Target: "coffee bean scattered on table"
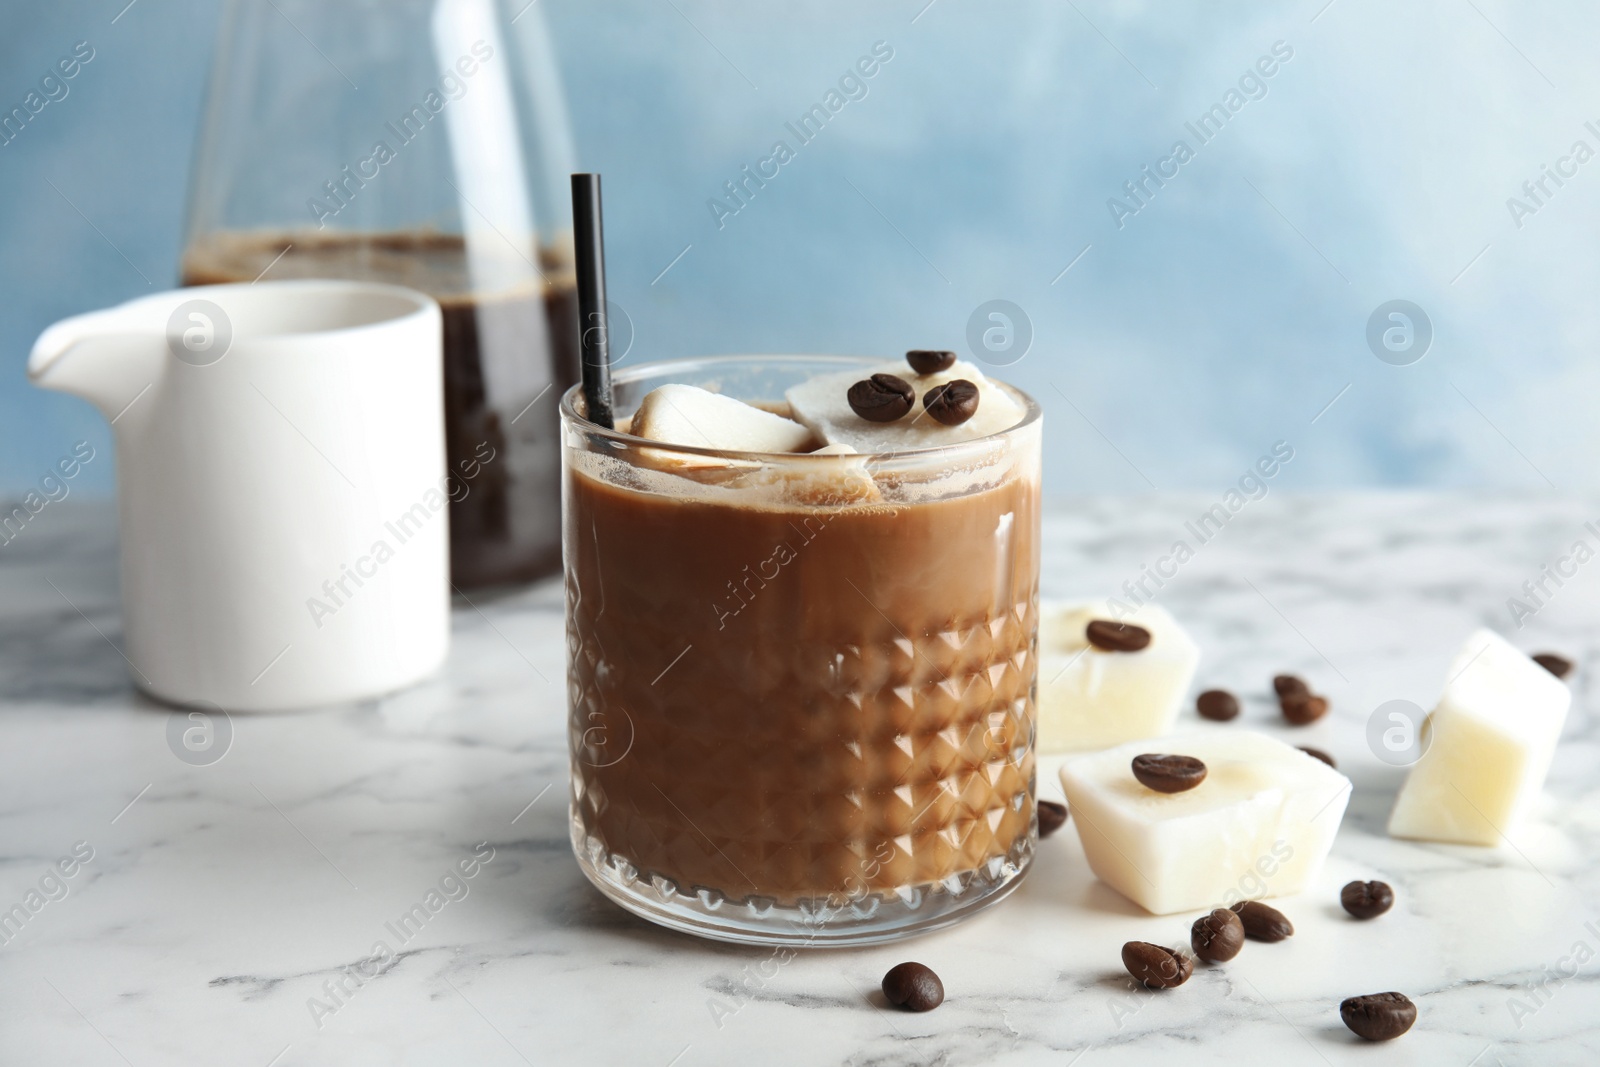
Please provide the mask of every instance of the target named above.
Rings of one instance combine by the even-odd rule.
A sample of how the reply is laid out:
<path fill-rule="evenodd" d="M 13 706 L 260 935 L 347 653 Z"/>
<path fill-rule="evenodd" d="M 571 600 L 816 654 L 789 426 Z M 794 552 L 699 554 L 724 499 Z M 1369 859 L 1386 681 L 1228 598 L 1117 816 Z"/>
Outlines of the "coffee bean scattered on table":
<path fill-rule="evenodd" d="M 924 1012 L 938 1007 L 944 999 L 944 989 L 941 981 L 933 970 L 922 964 L 914 962 L 906 962 L 896 966 L 886 973 L 882 981 L 882 990 L 889 1003 L 909 1011 Z"/>
<path fill-rule="evenodd" d="M 1350 915 L 1363 920 L 1374 918 L 1390 910 L 1394 902 L 1394 893 L 1389 885 L 1381 881 L 1352 881 L 1343 887 L 1340 896 L 1341 905 Z"/>
<path fill-rule="evenodd" d="M 923 405 L 929 415 L 944 426 L 955 426 L 968 421 L 978 410 L 980 399 L 978 387 L 972 382 L 965 379 L 956 379 L 947 383 L 930 388 L 923 396 Z"/>
<path fill-rule="evenodd" d="M 1131 761 L 1132 773 L 1140 783 L 1153 790 L 1168 794 L 1183 792 L 1194 788 L 1203 782 L 1208 771 L 1203 761 L 1190 756 L 1158 754 L 1140 754 Z"/>
<path fill-rule="evenodd" d="M 1305 746 L 1298 746 L 1299 750 L 1325 763 L 1330 767 L 1337 769 L 1337 765 L 1333 757 L 1329 754 L 1317 748 Z"/>
<path fill-rule="evenodd" d="M 1323 717 L 1329 708 L 1326 698 L 1306 693 L 1293 693 L 1281 697 L 1280 706 L 1285 719 L 1290 723 L 1298 726 L 1307 725 Z"/>
<path fill-rule="evenodd" d="M 1057 802 L 1042 800 L 1036 803 L 1040 839 L 1048 838 L 1058 830 L 1066 823 L 1068 816 L 1068 810 L 1064 804 Z"/>
<path fill-rule="evenodd" d="M 950 368 L 956 361 L 956 353 L 952 351 L 936 350 L 911 350 L 906 353 L 907 362 L 918 375 L 927 375 L 941 372 Z"/>
<path fill-rule="evenodd" d="M 847 393 L 847 401 L 852 410 L 860 417 L 869 421 L 883 423 L 898 420 L 911 410 L 915 400 L 915 391 L 908 382 L 894 375 L 880 373 L 852 384 Z"/>
<path fill-rule="evenodd" d="M 1203 718 L 1214 721 L 1230 721 L 1239 715 L 1240 707 L 1238 700 L 1232 693 L 1225 690 L 1213 689 L 1201 693 L 1196 700 L 1197 711 Z"/>
<path fill-rule="evenodd" d="M 1287 674 L 1275 675 L 1273 682 L 1273 687 L 1276 694 L 1280 697 L 1293 693 L 1309 693 L 1309 686 L 1298 676 Z"/>
<path fill-rule="evenodd" d="M 1186 982 L 1193 972 L 1193 960 L 1182 953 L 1149 942 L 1129 941 L 1122 948 L 1122 959 L 1125 967 L 1133 978 L 1151 989 L 1173 988 Z"/>
<path fill-rule="evenodd" d="M 1087 641 L 1098 650 L 1110 652 L 1136 652 L 1148 647 L 1151 642 L 1151 635 L 1149 631 L 1139 626 L 1106 620 L 1094 619 L 1087 624 L 1085 634 Z"/>
<path fill-rule="evenodd" d="M 1281 912 L 1258 901 L 1247 900 L 1232 904 L 1232 910 L 1237 913 L 1242 923 L 1245 935 L 1248 939 L 1266 942 L 1278 942 L 1290 937 L 1294 932 L 1292 924 Z"/>
<path fill-rule="evenodd" d="M 1407 997 L 1397 992 L 1385 992 L 1348 998 L 1340 1004 L 1340 1015 L 1347 1027 L 1362 1038 L 1373 1041 L 1389 1040 L 1405 1034 L 1417 1020 L 1416 1005 Z"/>
<path fill-rule="evenodd" d="M 1226 908 L 1219 908 L 1196 920 L 1191 928 L 1191 946 L 1198 957 L 1209 962 L 1225 962 L 1237 956 L 1242 949 L 1245 938 L 1244 926 L 1238 914 Z"/>
<path fill-rule="evenodd" d="M 1572 672 L 1574 664 L 1568 659 L 1558 654 L 1546 652 L 1533 655 L 1531 658 L 1557 678 L 1564 679 Z"/>

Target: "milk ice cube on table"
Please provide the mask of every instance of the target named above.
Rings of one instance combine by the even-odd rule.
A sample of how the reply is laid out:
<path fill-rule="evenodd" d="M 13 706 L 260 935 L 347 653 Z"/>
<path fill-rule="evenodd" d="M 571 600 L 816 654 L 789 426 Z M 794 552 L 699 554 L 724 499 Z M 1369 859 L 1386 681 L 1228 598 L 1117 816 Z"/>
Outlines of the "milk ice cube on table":
<path fill-rule="evenodd" d="M 1198 646 L 1166 610 L 1149 604 L 1115 618 L 1097 601 L 1042 606 L 1038 679 L 1038 752 L 1053 753 L 1100 749 L 1129 740 L 1162 736 L 1171 729 L 1201 658 Z M 1095 618 L 1130 623 L 1150 631 L 1151 643 L 1137 652 L 1107 652 L 1091 646 L 1085 635 L 1088 623 Z"/>
<path fill-rule="evenodd" d="M 1389 821 L 1389 834 L 1397 837 L 1494 846 L 1526 816 L 1542 789 L 1571 701 L 1571 692 L 1562 681 L 1495 633 L 1482 628 L 1471 635 L 1451 665 L 1443 692 L 1427 723 L 1428 747 L 1412 768 L 1398 796 Z"/>
<path fill-rule="evenodd" d="M 1059 772 L 1070 814 L 1095 875 L 1151 913 L 1164 914 L 1226 906 L 1241 900 L 1300 893 L 1316 875 L 1331 847 L 1350 795 L 1350 781 L 1325 763 L 1281 741 L 1251 732 L 1222 728 L 1167 737 L 1155 742 L 1137 741 L 1067 761 Z M 1200 759 L 1207 767 L 1206 779 L 1188 791 L 1166 794 L 1145 787 L 1131 773 L 1132 758 L 1147 753 L 1186 755 Z"/>
<path fill-rule="evenodd" d="M 630 434 L 665 444 L 721 450 L 768 453 L 795 452 L 814 442 L 813 433 L 801 424 L 727 396 L 684 384 L 669 384 L 658 387 L 646 395 L 628 425 Z M 707 458 L 703 464 L 687 457 L 678 457 L 683 466 L 720 465 L 717 460 Z"/>
<path fill-rule="evenodd" d="M 975 364 L 958 360 L 944 371 L 920 376 L 904 360 L 873 367 L 816 376 L 789 389 L 785 394 L 794 418 L 808 427 L 827 445 L 845 444 L 863 453 L 881 453 L 951 444 L 980 438 L 1016 426 L 1024 416 L 1022 406 L 983 374 Z M 910 412 L 894 422 L 877 423 L 861 418 L 849 405 L 847 397 L 850 385 L 879 373 L 895 375 L 912 385 L 917 397 Z M 979 390 L 978 410 L 970 419 L 956 426 L 944 426 L 926 413 L 921 399 L 932 388 L 959 379 L 971 381 Z"/>

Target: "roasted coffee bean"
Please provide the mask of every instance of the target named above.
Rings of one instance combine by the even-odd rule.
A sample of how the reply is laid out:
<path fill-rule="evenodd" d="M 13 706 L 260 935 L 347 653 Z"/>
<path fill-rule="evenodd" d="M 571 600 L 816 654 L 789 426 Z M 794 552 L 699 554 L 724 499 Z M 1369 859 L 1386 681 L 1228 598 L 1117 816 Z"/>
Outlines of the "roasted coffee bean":
<path fill-rule="evenodd" d="M 1406 996 L 1397 992 L 1386 992 L 1348 998 L 1339 1004 L 1341 1017 L 1348 1028 L 1362 1038 L 1373 1041 L 1389 1040 L 1405 1034 L 1417 1020 L 1416 1005 Z"/>
<path fill-rule="evenodd" d="M 1148 942 L 1130 941 L 1123 946 L 1122 959 L 1125 967 L 1133 978 L 1151 989 L 1172 988 L 1181 985 L 1193 974 L 1193 960 L 1182 953 Z"/>
<path fill-rule="evenodd" d="M 1064 804 L 1056 802 L 1041 800 L 1036 803 L 1040 839 L 1048 838 L 1057 831 L 1067 822 L 1068 812 Z"/>
<path fill-rule="evenodd" d="M 1138 626 L 1105 620 L 1096 619 L 1089 622 L 1086 628 L 1086 638 L 1091 645 L 1103 651 L 1116 652 L 1136 652 L 1148 647 L 1151 641 L 1150 631 Z"/>
<path fill-rule="evenodd" d="M 886 973 L 881 984 L 882 990 L 889 1003 L 909 1011 L 924 1012 L 938 1007 L 944 999 L 944 989 L 941 981 L 932 969 L 922 964 L 914 962 L 906 962 L 896 966 Z"/>
<path fill-rule="evenodd" d="M 1305 693 L 1294 693 L 1283 696 L 1279 702 L 1284 718 L 1293 725 L 1307 725 L 1321 718 L 1329 710 L 1326 698 Z"/>
<path fill-rule="evenodd" d="M 1239 702 L 1233 694 L 1225 690 L 1214 689 L 1203 692 L 1197 698 L 1196 707 L 1199 714 L 1204 718 L 1214 721 L 1228 721 L 1236 718 L 1240 710 Z"/>
<path fill-rule="evenodd" d="M 956 426 L 969 420 L 978 410 L 980 397 L 978 387 L 969 380 L 957 379 L 928 390 L 923 396 L 923 405 L 929 415 L 944 426 Z"/>
<path fill-rule="evenodd" d="M 847 394 L 847 400 L 851 408 L 858 416 L 869 421 L 884 423 L 894 421 L 902 417 L 912 409 L 915 399 L 915 392 L 908 382 L 894 375 L 880 373 L 858 382 L 850 387 Z"/>
<path fill-rule="evenodd" d="M 1299 746 L 1299 750 L 1315 758 L 1336 769 L 1337 765 L 1333 757 L 1327 753 L 1319 749 L 1305 746 Z"/>
<path fill-rule="evenodd" d="M 1146 787 L 1159 792 L 1170 794 L 1182 792 L 1195 788 L 1206 778 L 1207 766 L 1200 760 L 1191 756 L 1156 754 L 1143 754 L 1133 758 L 1131 765 L 1135 778 Z"/>
<path fill-rule="evenodd" d="M 938 373 L 948 369 L 957 361 L 956 352 L 940 350 L 911 350 L 906 353 L 907 362 L 918 375 L 926 375 Z"/>
<path fill-rule="evenodd" d="M 1286 939 L 1294 933 L 1292 924 L 1281 912 L 1258 901 L 1247 900 L 1232 904 L 1232 910 L 1240 916 L 1245 935 L 1249 939 L 1266 942 L 1276 942 Z"/>
<path fill-rule="evenodd" d="M 1287 674 L 1281 674 L 1274 677 L 1273 684 L 1275 693 L 1281 697 L 1291 693 L 1309 693 L 1309 687 L 1303 680 L 1296 676 Z"/>
<path fill-rule="evenodd" d="M 1393 889 L 1383 881 L 1352 881 L 1343 887 L 1340 897 L 1343 908 L 1355 918 L 1364 920 L 1373 918 L 1390 910 L 1394 902 Z"/>
<path fill-rule="evenodd" d="M 1531 658 L 1556 677 L 1564 680 L 1573 668 L 1573 663 L 1568 659 L 1558 654 L 1546 652 L 1535 654 Z"/>
<path fill-rule="evenodd" d="M 1243 922 L 1236 913 L 1226 908 L 1219 908 L 1196 920 L 1191 928 L 1191 946 L 1198 957 L 1209 962 L 1225 962 L 1234 958 L 1241 951 L 1245 938 Z"/>

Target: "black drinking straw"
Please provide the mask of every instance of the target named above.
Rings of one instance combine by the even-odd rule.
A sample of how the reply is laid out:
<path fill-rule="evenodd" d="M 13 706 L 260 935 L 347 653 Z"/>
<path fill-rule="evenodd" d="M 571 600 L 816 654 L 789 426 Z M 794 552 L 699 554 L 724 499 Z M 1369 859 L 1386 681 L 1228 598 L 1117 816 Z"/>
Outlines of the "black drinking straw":
<path fill-rule="evenodd" d="M 592 422 L 609 429 L 614 428 L 610 370 L 600 175 L 592 173 L 573 173 L 571 179 L 582 378 L 588 417 Z"/>

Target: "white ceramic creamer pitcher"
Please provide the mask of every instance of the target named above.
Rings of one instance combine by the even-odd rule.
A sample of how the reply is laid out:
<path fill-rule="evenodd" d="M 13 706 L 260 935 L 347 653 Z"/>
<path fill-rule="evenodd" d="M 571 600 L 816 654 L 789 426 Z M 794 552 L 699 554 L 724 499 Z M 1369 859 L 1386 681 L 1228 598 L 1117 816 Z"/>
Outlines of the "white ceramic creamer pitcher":
<path fill-rule="evenodd" d="M 28 367 L 33 383 L 88 399 L 111 421 L 116 441 L 125 651 L 136 685 L 157 698 L 182 704 L 213 704 L 225 710 L 278 710 L 360 699 L 400 688 L 437 670 L 448 648 L 448 494 L 443 451 L 440 309 L 430 297 L 399 287 L 342 281 L 289 281 L 202 287 L 160 294 L 55 324 L 37 339 Z"/>

